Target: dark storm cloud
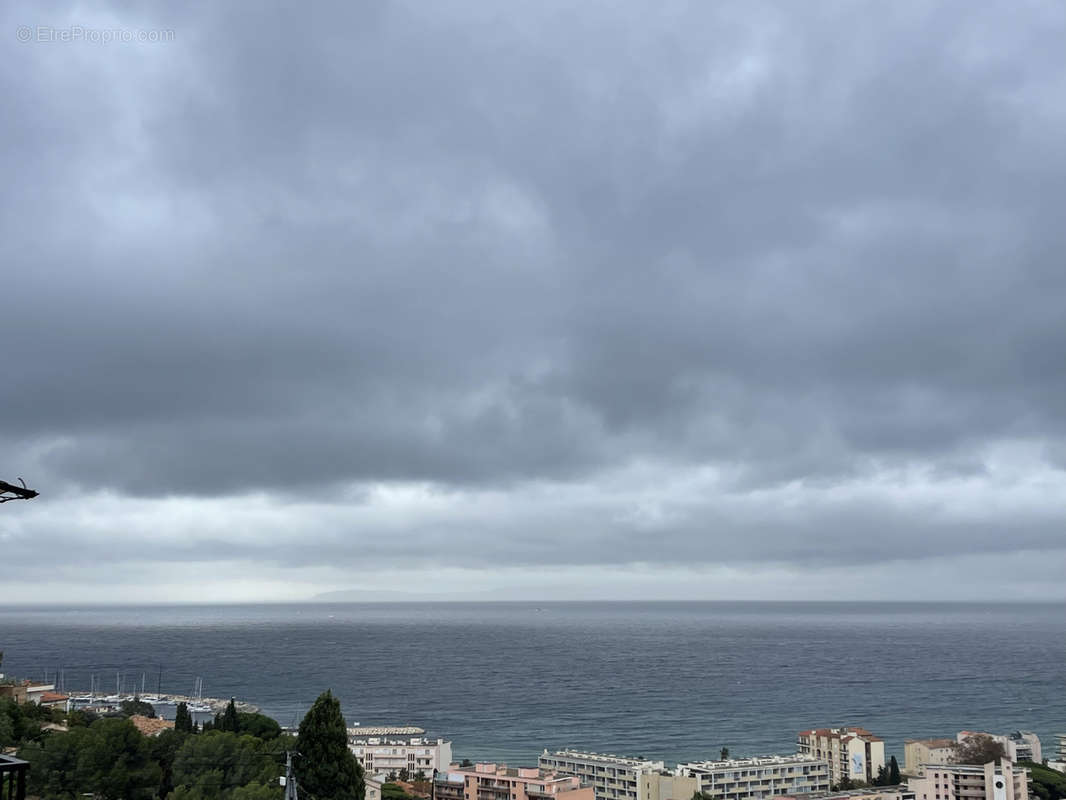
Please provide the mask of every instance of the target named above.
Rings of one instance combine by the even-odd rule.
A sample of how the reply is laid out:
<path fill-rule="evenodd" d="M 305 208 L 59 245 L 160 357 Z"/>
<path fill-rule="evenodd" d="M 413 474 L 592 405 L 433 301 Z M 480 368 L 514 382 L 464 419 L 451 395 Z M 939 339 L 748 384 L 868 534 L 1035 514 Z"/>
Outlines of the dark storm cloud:
<path fill-rule="evenodd" d="M 135 497 L 211 496 L 418 481 L 469 492 L 548 481 L 596 488 L 600 476 L 631 463 L 662 464 L 661 477 L 703 467 L 723 470 L 722 497 L 798 482 L 818 489 L 917 465 L 932 483 L 988 474 L 987 450 L 1003 442 L 1036 442 L 1048 454 L 1039 469 L 1061 470 L 1066 412 L 1066 273 L 1062 268 L 1066 160 L 1061 136 L 1066 19 L 1059 3 L 743 4 L 642 9 L 563 3 L 506 11 L 492 4 L 342 4 L 286 11 L 212 3 L 182 7 L 100 6 L 88 20 L 75 8 L 11 8 L 5 23 L 174 29 L 174 41 L 151 45 L 21 44 L 8 37 L 0 80 L 10 110 L 3 134 L 5 279 L 0 323 L 9 351 L 0 390 L 0 440 L 7 468 L 34 475 L 57 492 L 96 488 Z M 753 560 L 771 543 L 774 559 L 807 564 L 824 548 L 846 561 L 889 556 L 892 531 L 941 536 L 938 553 L 963 546 L 964 530 L 923 518 L 905 496 L 841 514 L 810 508 L 787 520 L 750 516 L 716 528 L 717 500 L 704 497 L 649 539 L 608 515 L 587 526 L 569 561 Z M 503 513 L 451 538 L 522 563 L 548 557 L 527 539 L 544 526 L 513 524 Z M 1056 546 L 1055 524 L 1038 510 L 1010 546 Z M 968 527 L 979 551 L 1004 547 L 996 522 Z M 408 540 L 448 550 L 439 525 Z M 848 533 L 866 527 L 876 544 L 856 549 Z M 572 506 L 554 522 L 570 532 L 582 517 Z M 209 551 L 241 550 L 221 534 Z"/>

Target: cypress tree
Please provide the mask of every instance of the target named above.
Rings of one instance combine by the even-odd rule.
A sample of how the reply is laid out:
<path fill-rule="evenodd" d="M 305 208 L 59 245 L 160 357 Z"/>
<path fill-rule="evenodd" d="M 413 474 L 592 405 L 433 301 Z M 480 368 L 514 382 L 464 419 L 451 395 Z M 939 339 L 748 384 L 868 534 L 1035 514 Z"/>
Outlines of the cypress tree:
<path fill-rule="evenodd" d="M 175 719 L 175 730 L 180 732 L 193 733 L 193 721 L 186 703 L 181 702 L 176 706 Z"/>
<path fill-rule="evenodd" d="M 224 731 L 239 733 L 240 725 L 234 699 L 231 698 L 220 721 L 216 723 L 216 727 Z"/>
<path fill-rule="evenodd" d="M 310 796 L 335 800 L 364 800 L 365 788 L 362 767 L 348 748 L 347 728 L 337 699 L 328 690 L 317 699 L 300 724 L 298 734 L 299 757 L 294 765 L 299 788 L 306 791 Z"/>
<path fill-rule="evenodd" d="M 901 775 L 898 763 L 896 757 L 893 755 L 890 760 L 889 773 L 889 785 L 899 785 L 901 782 Z"/>

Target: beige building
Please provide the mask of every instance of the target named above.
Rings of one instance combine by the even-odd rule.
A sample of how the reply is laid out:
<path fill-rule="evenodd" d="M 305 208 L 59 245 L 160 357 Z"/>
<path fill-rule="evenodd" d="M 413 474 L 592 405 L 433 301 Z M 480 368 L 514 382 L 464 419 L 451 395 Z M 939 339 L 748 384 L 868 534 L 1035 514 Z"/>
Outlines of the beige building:
<path fill-rule="evenodd" d="M 639 800 L 690 800 L 696 792 L 700 791 L 700 783 L 698 778 L 666 774 L 644 774 L 640 776 Z"/>
<path fill-rule="evenodd" d="M 802 754 L 786 756 L 776 756 L 718 761 L 693 762 L 678 765 L 675 775 L 699 780 L 699 790 L 714 800 L 741 800 L 828 791 L 830 787 L 830 770 L 826 760 Z"/>
<path fill-rule="evenodd" d="M 842 727 L 806 730 L 798 733 L 798 748 L 800 753 L 827 761 L 830 766 L 830 776 L 833 786 L 839 786 L 845 779 L 871 783 L 885 764 L 884 741 L 861 727 Z"/>
<path fill-rule="evenodd" d="M 923 776 L 909 779 L 908 786 L 915 794 L 915 800 L 1029 800 L 1028 787 L 1028 770 L 1016 767 L 1007 759 L 1001 759 L 999 763 L 991 762 L 984 765 L 930 765 Z"/>
<path fill-rule="evenodd" d="M 365 800 L 381 800 L 381 792 L 382 786 L 386 779 L 386 775 L 378 775 L 372 776 L 367 773 L 364 779 L 365 787 Z"/>
<path fill-rule="evenodd" d="M 438 800 L 596 800 L 592 786 L 583 787 L 577 777 L 542 770 L 536 767 L 508 768 L 505 764 L 479 763 L 467 769 L 454 764 L 438 774 L 433 784 L 434 797 Z"/>
<path fill-rule="evenodd" d="M 935 739 L 919 740 L 909 739 L 905 740 L 904 754 L 905 758 L 904 771 L 907 775 L 916 776 L 923 774 L 923 765 L 937 765 L 950 764 L 955 754 L 956 740 L 949 738 L 939 738 Z"/>
<path fill-rule="evenodd" d="M 552 752 L 545 749 L 538 761 L 538 768 L 578 777 L 583 785 L 593 786 L 596 800 L 637 800 L 645 797 L 641 790 L 641 778 L 645 775 L 656 775 L 665 771 L 665 762 L 568 749 Z M 647 791 L 659 791 L 657 781 L 651 781 Z M 690 800 L 692 791 L 682 799 Z M 667 799 L 673 796 L 668 794 Z"/>

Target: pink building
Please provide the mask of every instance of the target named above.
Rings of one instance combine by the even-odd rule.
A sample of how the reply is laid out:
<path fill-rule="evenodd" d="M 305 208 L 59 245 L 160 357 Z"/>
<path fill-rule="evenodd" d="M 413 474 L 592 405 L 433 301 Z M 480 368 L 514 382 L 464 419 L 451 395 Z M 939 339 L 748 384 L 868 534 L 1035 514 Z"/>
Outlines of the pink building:
<path fill-rule="evenodd" d="M 927 765 L 924 776 L 908 779 L 908 788 L 915 793 L 915 800 L 1029 800 L 1028 787 L 1028 771 L 1014 766 L 1008 759 L 1003 759 L 997 764 L 992 762 L 982 765 Z"/>
<path fill-rule="evenodd" d="M 434 785 L 436 800 L 548 800 L 553 797 L 559 800 L 595 800 L 593 787 L 582 787 L 577 777 L 562 775 L 552 771 L 543 771 L 536 767 L 508 768 L 505 764 L 479 763 L 473 767 L 465 769 L 452 764 L 446 771 L 438 772 Z"/>

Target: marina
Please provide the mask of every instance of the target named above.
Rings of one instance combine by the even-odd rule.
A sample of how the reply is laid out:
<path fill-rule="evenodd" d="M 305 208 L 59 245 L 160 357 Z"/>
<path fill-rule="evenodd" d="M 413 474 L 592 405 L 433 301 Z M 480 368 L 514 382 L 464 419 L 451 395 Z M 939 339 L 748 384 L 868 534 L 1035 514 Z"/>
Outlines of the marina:
<path fill-rule="evenodd" d="M 161 719 L 173 719 L 178 705 L 184 702 L 195 721 L 202 722 L 225 710 L 231 698 L 203 697 L 203 679 L 198 676 L 192 694 L 161 693 L 158 687 L 154 693 L 146 693 L 146 675 L 142 673 L 141 687 L 128 690 L 126 676 L 116 673 L 115 691 L 104 695 L 95 675 L 91 676 L 89 692 L 75 690 L 70 692 L 67 701 L 67 710 L 85 710 L 102 713 L 118 710 L 123 702 L 139 701 L 150 704 Z M 259 708 L 253 704 L 233 698 L 238 712 L 259 713 Z"/>

